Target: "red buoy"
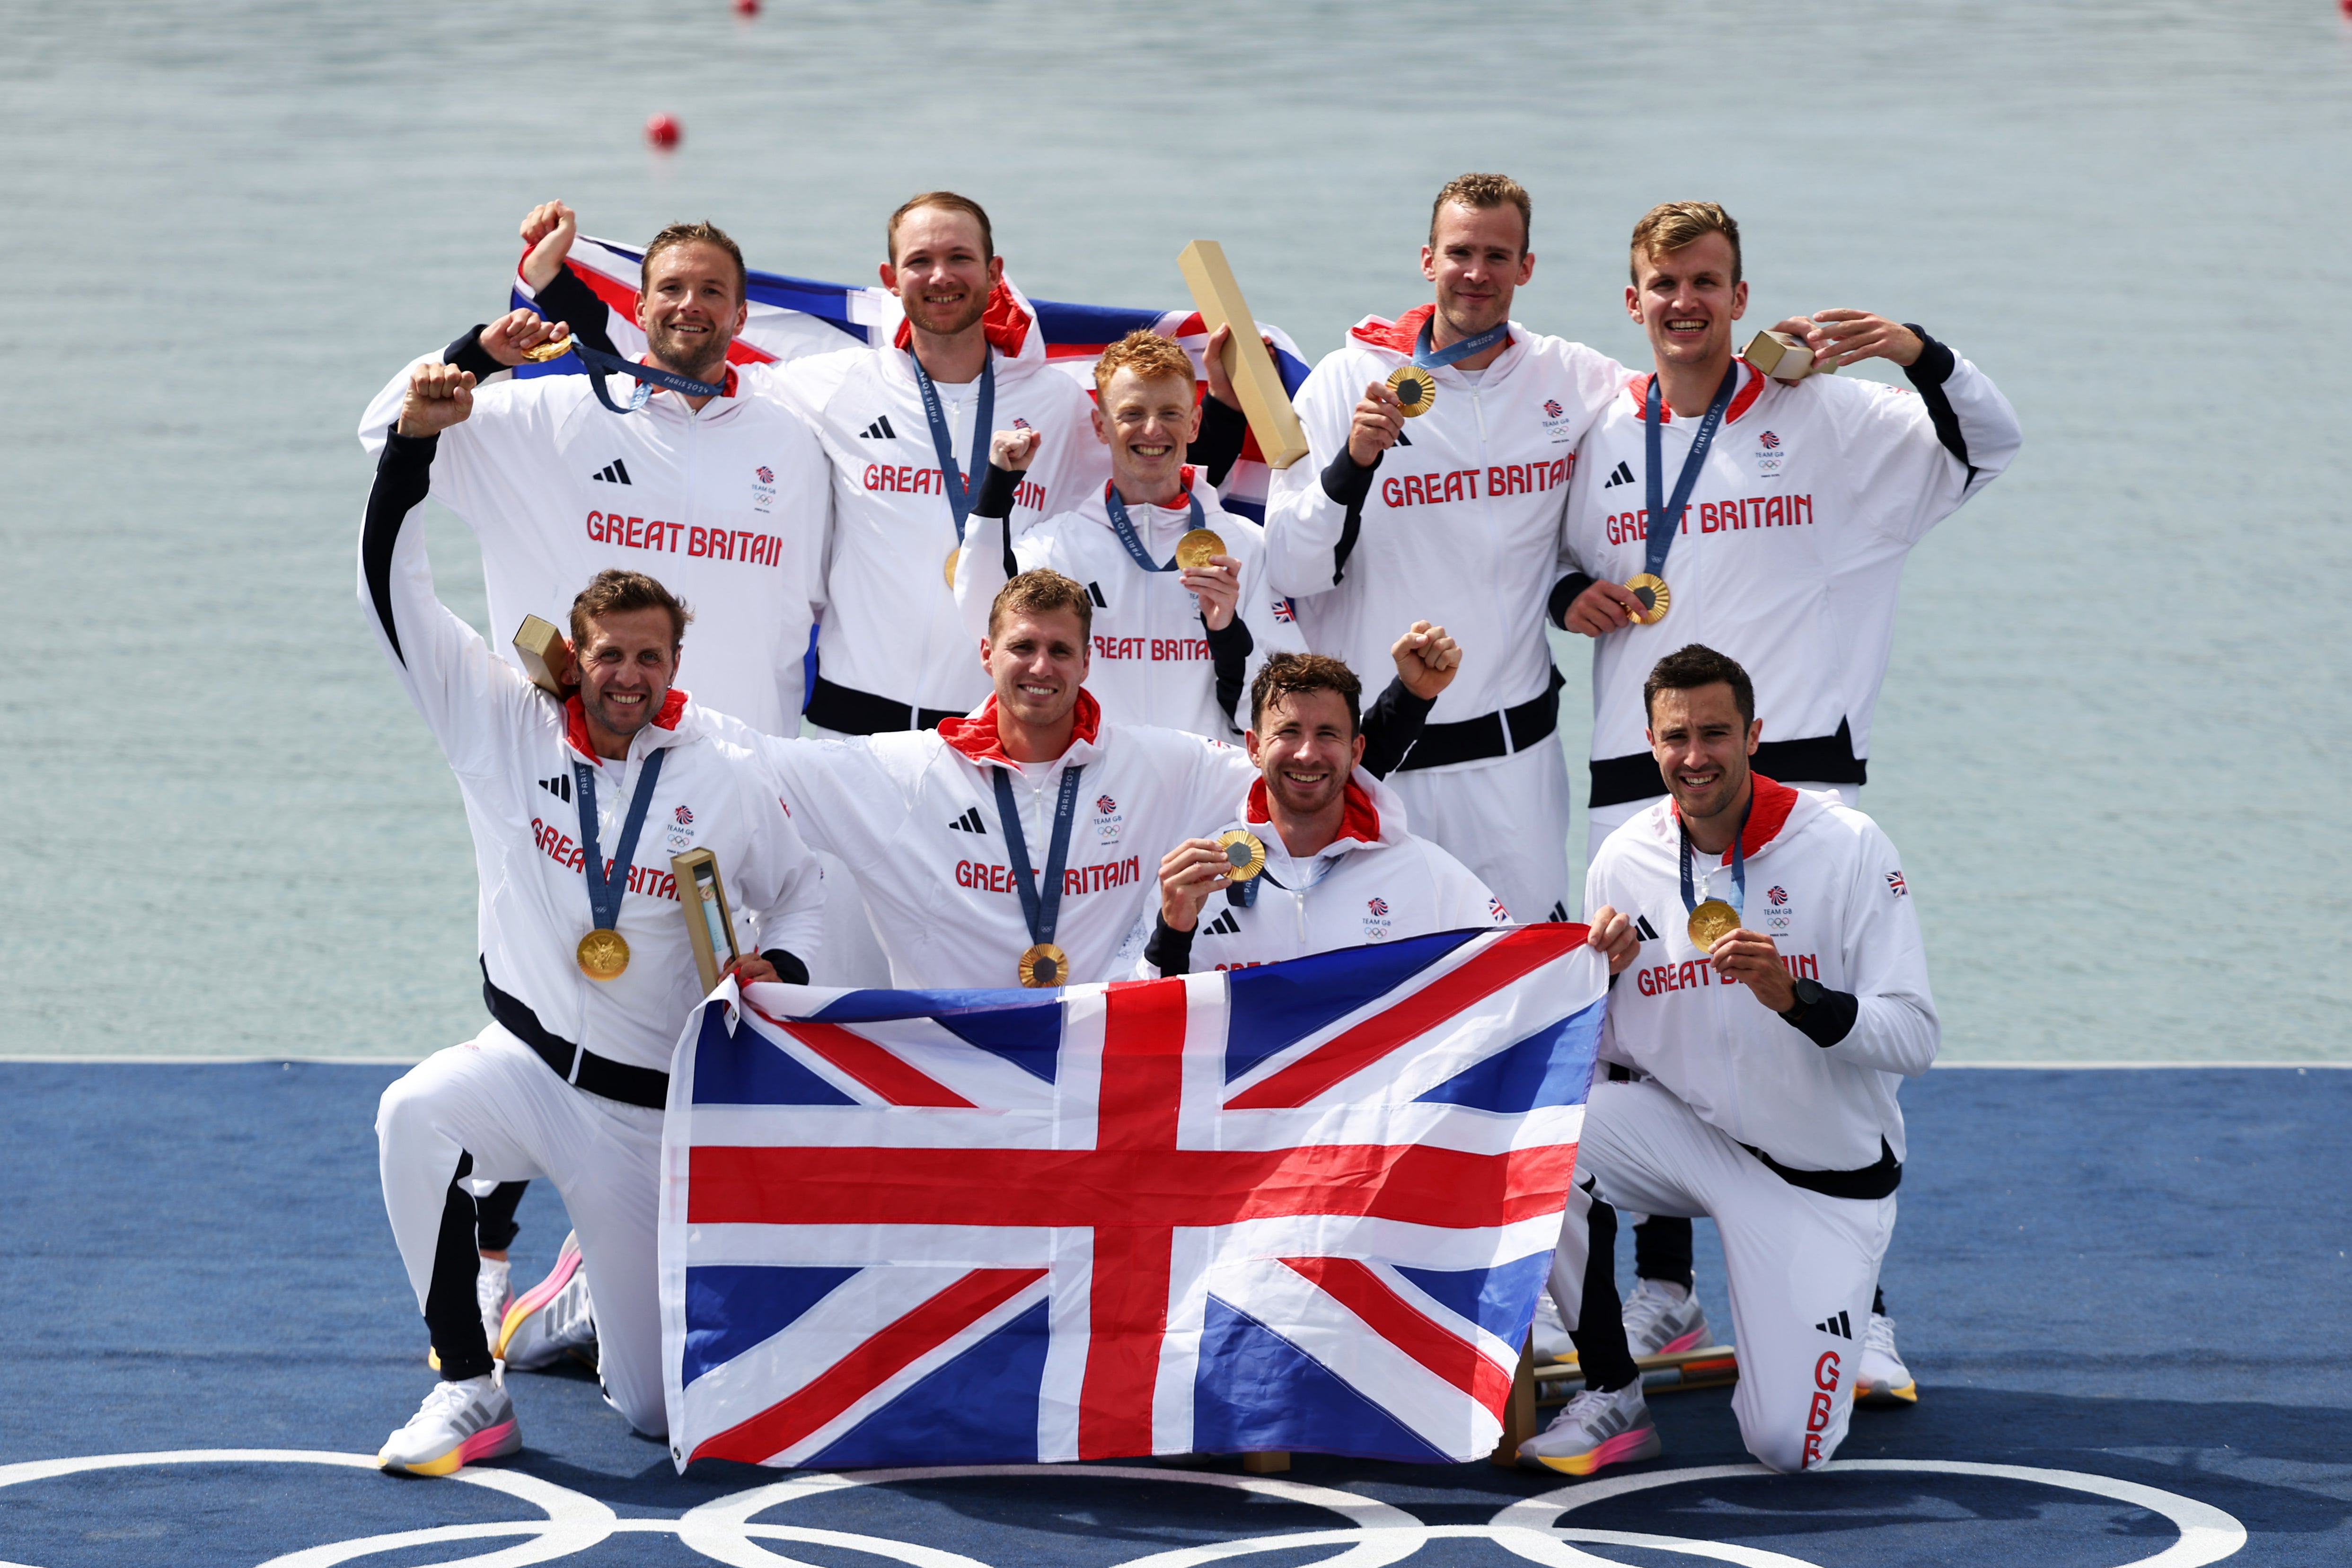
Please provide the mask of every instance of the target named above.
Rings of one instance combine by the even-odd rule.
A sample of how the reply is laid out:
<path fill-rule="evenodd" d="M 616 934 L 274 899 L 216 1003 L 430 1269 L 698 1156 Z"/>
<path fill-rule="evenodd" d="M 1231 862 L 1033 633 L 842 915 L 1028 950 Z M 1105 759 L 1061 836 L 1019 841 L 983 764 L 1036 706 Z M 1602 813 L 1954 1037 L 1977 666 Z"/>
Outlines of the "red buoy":
<path fill-rule="evenodd" d="M 652 146 L 665 150 L 674 148 L 680 139 L 681 129 L 677 121 L 671 114 L 657 112 L 649 117 L 646 124 L 646 137 Z"/>
<path fill-rule="evenodd" d="M 757 16 L 760 9 L 760 0 L 733 0 L 733 9 L 737 15 L 747 17 Z M 2352 0 L 2344 0 L 2347 6 L 2352 6 Z"/>

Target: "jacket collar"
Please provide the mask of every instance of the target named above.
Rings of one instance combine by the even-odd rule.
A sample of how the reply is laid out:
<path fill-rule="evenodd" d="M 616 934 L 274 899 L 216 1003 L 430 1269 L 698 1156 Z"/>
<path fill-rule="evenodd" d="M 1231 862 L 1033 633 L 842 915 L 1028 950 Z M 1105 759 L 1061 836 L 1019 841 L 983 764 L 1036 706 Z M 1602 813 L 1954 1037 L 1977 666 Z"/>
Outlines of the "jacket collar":
<path fill-rule="evenodd" d="M 646 731 L 647 748 L 671 744 L 688 737 L 678 728 L 690 697 L 686 691 L 674 686 L 667 690 L 663 703 Z M 581 700 L 575 690 L 565 701 L 566 741 L 579 755 L 593 763 L 602 763 L 587 732 Z"/>
<path fill-rule="evenodd" d="M 998 727 L 996 697 L 992 694 L 974 715 L 947 718 L 939 722 L 938 731 L 947 744 L 977 764 L 1001 763 L 1017 768 L 1023 766 L 1004 752 Z M 1102 713 L 1097 700 L 1081 687 L 1076 704 L 1072 747 L 1098 745 Z"/>
<path fill-rule="evenodd" d="M 1195 467 L 1187 463 L 1180 470 L 1180 494 L 1160 510 L 1184 510 L 1189 505 L 1191 500 L 1207 489 L 1198 479 Z M 1106 481 L 1097 507 L 1107 524 L 1108 514 L 1108 502 L 1117 484 L 1114 478 Z M 1218 510 L 1214 496 L 1211 494 L 1202 500 L 1203 512 Z"/>
<path fill-rule="evenodd" d="M 1434 314 L 1435 305 L 1432 302 L 1413 308 L 1393 321 L 1370 315 L 1350 330 L 1349 337 L 1358 342 L 1401 355 L 1409 361 L 1417 350 L 1419 333 Z M 1523 343 L 1524 336 L 1515 321 L 1505 346 L 1505 355 Z"/>
<path fill-rule="evenodd" d="M 1035 318 L 1026 302 L 1006 283 L 1001 280 L 992 287 L 982 320 L 982 332 L 989 343 L 1007 359 L 1019 359 L 1030 335 Z M 902 350 L 911 350 L 911 326 L 902 314 L 893 339 L 894 345 Z"/>
<path fill-rule="evenodd" d="M 1752 804 L 1741 838 L 1740 848 L 1744 858 L 1753 858 L 1779 837 L 1789 823 L 1801 798 L 1801 792 L 1751 771 Z M 1679 823 L 1679 808 L 1669 796 L 1669 819 Z M 1718 864 L 1730 864 L 1730 851 L 1727 849 Z"/>
<path fill-rule="evenodd" d="M 1744 384 L 1738 387 L 1726 412 L 1724 423 L 1736 422 L 1759 400 L 1769 379 L 1741 358 L 1734 362 L 1744 376 Z M 1644 415 L 1652 374 L 1641 374 L 1628 378 L 1627 391 L 1638 417 Z M 1671 425 L 1676 418 L 1662 396 L 1661 401 L 1661 425 Z"/>
<path fill-rule="evenodd" d="M 1335 847 L 1352 841 L 1359 847 L 1375 847 L 1382 842 L 1382 818 L 1371 793 L 1363 781 L 1370 777 L 1360 771 L 1345 784 L 1343 821 L 1333 843 Z M 1244 821 L 1249 824 L 1271 823 L 1265 780 L 1262 776 L 1252 783 L 1244 805 Z"/>

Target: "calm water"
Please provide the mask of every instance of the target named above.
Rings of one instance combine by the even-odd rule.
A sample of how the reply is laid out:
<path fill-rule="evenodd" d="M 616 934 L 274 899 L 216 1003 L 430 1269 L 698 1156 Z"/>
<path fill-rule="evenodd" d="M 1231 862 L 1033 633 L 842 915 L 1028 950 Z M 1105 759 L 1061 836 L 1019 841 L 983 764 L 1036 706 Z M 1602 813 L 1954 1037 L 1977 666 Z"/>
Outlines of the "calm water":
<path fill-rule="evenodd" d="M 0 852 L 0 1052 L 418 1055 L 478 1027 L 471 860 L 454 784 L 374 650 L 352 597 L 352 542 L 369 475 L 350 432 L 365 397 L 407 357 L 498 310 L 520 211 L 561 195 L 602 235 L 635 238 L 672 217 L 714 216 L 766 268 L 842 279 L 871 277 L 887 210 L 913 189 L 952 184 L 990 205 L 1013 273 L 1033 293 L 1123 304 L 1181 300 L 1174 255 L 1191 237 L 1221 237 L 1260 310 L 1318 354 L 1358 316 L 1425 300 L 1413 250 L 1435 185 L 1468 167 L 1512 172 L 1536 193 L 1538 269 L 1518 314 L 1633 360 L 1642 345 L 1620 308 L 1625 231 L 1657 199 L 1714 196 L 1743 221 L 1757 321 L 1837 303 L 1926 322 L 1996 376 L 2027 423 L 2024 458 L 1914 555 L 1864 800 L 1906 852 L 1954 1059 L 2347 1059 L 2352 858 L 2340 828 L 2352 729 L 2343 603 L 2352 588 L 2345 297 L 2352 286 L 2352 37 L 2331 3 L 1892 5 L 1573 6 L 782 5 L 746 26 L 719 0 L 654 6 L 96 4 L 0 6 L 0 255 L 11 310 L 11 414 L 0 440 L 0 551 L 15 596 L 0 711 L 11 827 Z M 462 530 L 443 515 L 434 542 L 445 594 L 478 617 L 479 581 Z M 1562 640 L 1568 750 L 1584 755 L 1584 648 Z M 656 109 L 686 125 L 677 154 L 649 154 L 637 128 Z"/>

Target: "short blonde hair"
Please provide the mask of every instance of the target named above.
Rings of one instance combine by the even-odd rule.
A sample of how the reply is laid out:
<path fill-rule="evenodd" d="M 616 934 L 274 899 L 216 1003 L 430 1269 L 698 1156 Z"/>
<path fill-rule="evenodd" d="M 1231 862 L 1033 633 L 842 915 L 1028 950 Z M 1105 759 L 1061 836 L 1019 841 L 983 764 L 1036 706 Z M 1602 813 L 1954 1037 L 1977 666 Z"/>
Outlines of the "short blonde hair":
<path fill-rule="evenodd" d="M 974 219 L 980 228 L 983 260 L 993 259 L 992 227 L 985 210 L 976 201 L 951 191 L 940 190 L 921 193 L 910 197 L 890 215 L 886 228 L 886 249 L 894 267 L 897 260 L 896 237 L 903 220 L 911 213 L 925 206 L 962 214 Z"/>
<path fill-rule="evenodd" d="M 1741 248 L 1738 224 L 1720 205 L 1709 202 L 1686 201 L 1662 203 L 1642 216 L 1633 230 L 1629 260 L 1629 280 L 1639 285 L 1637 258 L 1645 255 L 1654 261 L 1683 249 L 1709 234 L 1720 234 L 1727 240 L 1733 255 L 1732 283 L 1739 283 L 1742 274 Z"/>
<path fill-rule="evenodd" d="M 1180 378 L 1190 386 L 1197 381 L 1191 357 L 1174 341 L 1148 330 L 1136 330 L 1107 347 L 1097 361 L 1092 373 L 1098 395 L 1106 395 L 1113 376 L 1121 369 L 1130 370 L 1140 379 Z"/>
<path fill-rule="evenodd" d="M 1441 189 L 1433 204 L 1430 230 L 1430 244 L 1434 247 L 1436 223 L 1444 206 L 1451 203 L 1479 209 L 1494 209 L 1507 205 L 1516 207 L 1522 218 L 1521 253 L 1528 251 L 1531 234 L 1531 199 L 1525 188 L 1513 179 L 1498 174 L 1468 173 L 1451 180 Z"/>
<path fill-rule="evenodd" d="M 1085 585 L 1049 568 L 1036 568 L 1018 574 L 1008 581 L 992 600 L 989 616 L 989 632 L 992 642 L 998 634 L 1003 619 L 1009 615 L 1037 615 L 1065 609 L 1073 611 L 1078 618 L 1082 648 L 1090 640 L 1092 603 Z"/>

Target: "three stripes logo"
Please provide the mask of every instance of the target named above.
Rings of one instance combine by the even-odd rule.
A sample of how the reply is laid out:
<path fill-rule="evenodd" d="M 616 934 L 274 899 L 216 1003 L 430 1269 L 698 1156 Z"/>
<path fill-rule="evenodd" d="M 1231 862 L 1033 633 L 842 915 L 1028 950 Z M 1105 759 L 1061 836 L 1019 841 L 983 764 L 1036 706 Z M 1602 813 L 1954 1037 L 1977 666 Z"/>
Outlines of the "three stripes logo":
<path fill-rule="evenodd" d="M 559 775 L 539 781 L 540 787 L 567 803 L 572 799 L 572 781 L 568 775 Z"/>
<path fill-rule="evenodd" d="M 629 485 L 633 483 L 622 459 L 616 458 L 601 470 L 591 474 L 592 480 Z"/>
<path fill-rule="evenodd" d="M 1401 430 L 1398 434 L 1394 444 L 1398 447 L 1409 447 L 1412 445 L 1408 435 Z"/>
<path fill-rule="evenodd" d="M 1657 941 L 1659 934 L 1644 916 L 1639 916 L 1634 923 L 1634 929 L 1639 939 L 1643 942 Z"/>
<path fill-rule="evenodd" d="M 1229 906 L 1203 928 L 1203 934 L 1233 936 L 1240 934 L 1238 923 L 1232 910 Z"/>
<path fill-rule="evenodd" d="M 985 836 L 986 829 L 977 807 L 973 806 L 959 816 L 951 820 L 948 825 L 950 829 Z"/>
<path fill-rule="evenodd" d="M 1606 489 L 1634 482 L 1634 476 L 1628 462 L 1622 460 L 1619 464 L 1614 468 L 1601 488 Z"/>
<path fill-rule="evenodd" d="M 1814 1325 L 1816 1331 L 1852 1341 L 1853 1337 L 1848 1311 L 1842 1311 Z"/>
<path fill-rule="evenodd" d="M 882 440 L 894 440 L 898 438 L 887 415 L 879 417 L 860 433 L 860 438 Z"/>
<path fill-rule="evenodd" d="M 1108 600 L 1098 584 L 1090 581 L 1087 584 L 1087 592 L 1097 608 L 1108 608 Z"/>

